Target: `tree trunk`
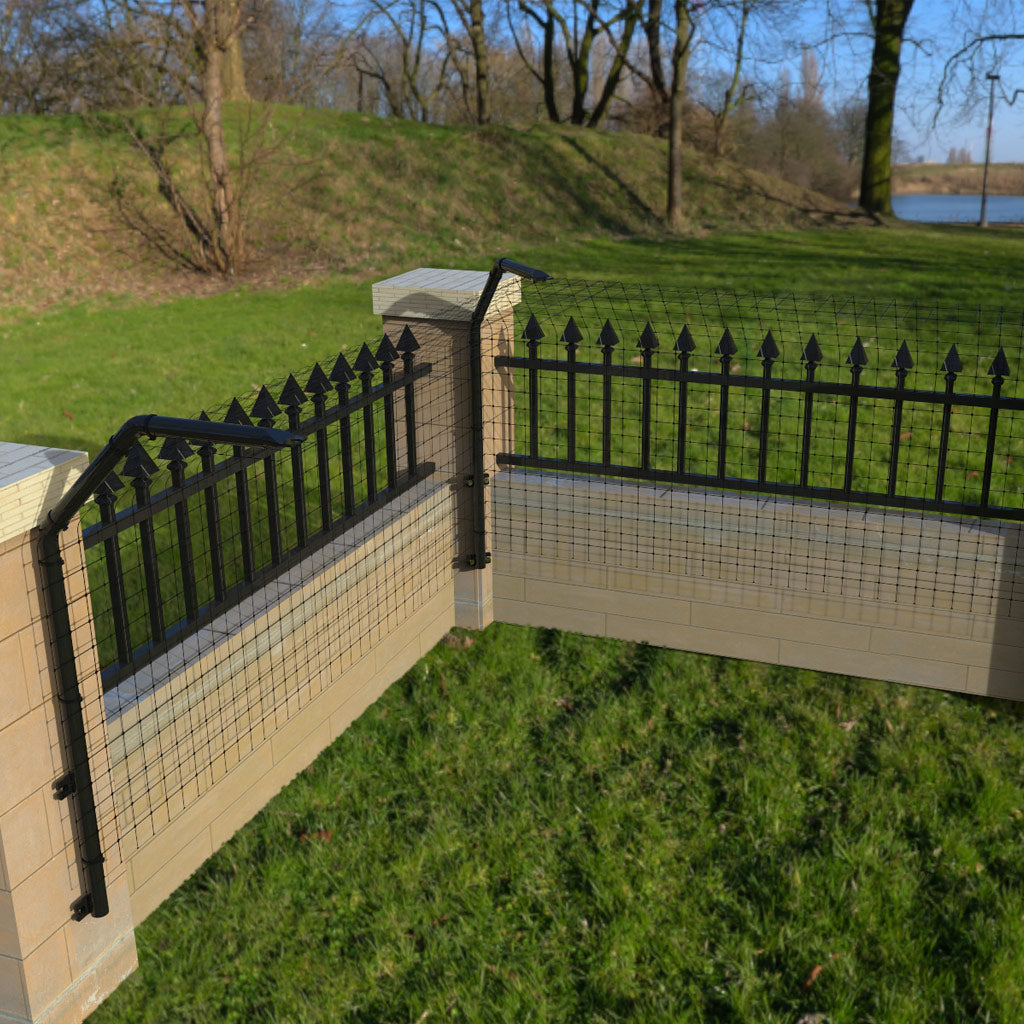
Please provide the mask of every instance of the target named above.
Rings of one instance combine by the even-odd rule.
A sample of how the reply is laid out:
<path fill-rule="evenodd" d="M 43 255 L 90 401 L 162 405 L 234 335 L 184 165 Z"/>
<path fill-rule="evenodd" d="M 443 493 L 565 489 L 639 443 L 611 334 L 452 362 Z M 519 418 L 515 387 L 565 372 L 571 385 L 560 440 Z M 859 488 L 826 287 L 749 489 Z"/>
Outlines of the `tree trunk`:
<path fill-rule="evenodd" d="M 622 34 L 618 44 L 615 48 L 613 60 L 608 72 L 601 94 L 587 122 L 587 127 L 597 127 L 601 122 L 614 95 L 626 64 L 626 56 L 630 49 L 633 35 L 642 13 L 642 0 L 629 0 L 626 7 Z"/>
<path fill-rule="evenodd" d="M 543 60 L 543 91 L 546 110 L 550 121 L 558 124 L 560 120 L 555 93 L 555 70 L 554 49 L 555 23 L 552 11 L 549 7 L 544 25 Z"/>
<path fill-rule="evenodd" d="M 686 81 L 690 47 L 693 31 L 686 0 L 673 0 L 676 21 L 672 60 L 669 106 L 669 144 L 666 219 L 668 227 L 677 231 L 682 225 L 683 162 L 682 157 L 684 120 L 686 105 Z"/>
<path fill-rule="evenodd" d="M 572 105 L 570 122 L 575 125 L 584 125 L 588 116 L 585 105 L 590 79 L 590 56 L 595 37 L 594 16 L 589 13 L 577 52 L 568 54 L 572 85 Z"/>
<path fill-rule="evenodd" d="M 233 275 L 238 255 L 235 244 L 240 235 L 236 227 L 233 191 L 223 123 L 223 83 L 225 51 L 214 38 L 208 44 L 203 71 L 203 110 L 201 127 L 210 167 L 212 211 L 215 224 L 214 239 L 216 252 L 211 254 L 219 272 Z"/>
<path fill-rule="evenodd" d="M 743 0 L 741 11 L 741 18 L 738 31 L 732 77 L 724 93 L 722 110 L 714 116 L 714 154 L 717 158 L 723 155 L 724 149 L 725 132 L 730 114 L 742 103 L 745 96 L 745 90 L 741 88 L 741 76 L 744 57 L 745 38 L 753 0 Z"/>
<path fill-rule="evenodd" d="M 483 0 L 469 0 L 469 13 L 470 17 L 469 34 L 474 57 L 476 98 L 476 118 L 478 124 L 486 124 L 490 122 L 489 69 L 487 44 L 484 26 Z"/>
<path fill-rule="evenodd" d="M 643 28 L 648 43 L 651 86 L 652 92 L 661 103 L 668 103 L 670 94 L 665 78 L 662 62 L 661 34 L 662 0 L 649 0 L 648 15 L 644 22 Z"/>
<path fill-rule="evenodd" d="M 914 0 L 875 0 L 873 13 L 874 29 L 874 45 L 868 80 L 868 104 L 865 127 L 860 196 L 860 205 L 868 212 L 891 215 L 891 170 L 894 103 L 900 68 L 900 54 L 904 30 Z"/>
<path fill-rule="evenodd" d="M 247 90 L 240 32 L 233 37 L 224 54 L 222 73 L 222 91 L 224 101 L 248 101 L 250 98 Z"/>

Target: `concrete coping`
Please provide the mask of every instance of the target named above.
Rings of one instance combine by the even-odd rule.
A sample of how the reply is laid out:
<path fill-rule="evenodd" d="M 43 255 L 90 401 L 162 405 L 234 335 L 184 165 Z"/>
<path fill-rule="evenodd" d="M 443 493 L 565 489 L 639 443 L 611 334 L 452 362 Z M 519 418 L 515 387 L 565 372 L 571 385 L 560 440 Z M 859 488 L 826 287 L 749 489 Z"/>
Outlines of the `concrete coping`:
<path fill-rule="evenodd" d="M 13 539 L 42 524 L 47 513 L 57 504 L 88 464 L 88 455 L 83 452 L 0 441 L 0 543 Z"/>
<path fill-rule="evenodd" d="M 376 283 L 372 287 L 373 311 L 375 315 L 419 319 L 469 322 L 488 278 L 488 272 L 429 268 L 419 268 Z M 498 286 L 491 306 L 491 310 L 502 310 L 518 304 L 521 298 L 521 286 L 519 278 L 511 274 L 505 274 Z"/>

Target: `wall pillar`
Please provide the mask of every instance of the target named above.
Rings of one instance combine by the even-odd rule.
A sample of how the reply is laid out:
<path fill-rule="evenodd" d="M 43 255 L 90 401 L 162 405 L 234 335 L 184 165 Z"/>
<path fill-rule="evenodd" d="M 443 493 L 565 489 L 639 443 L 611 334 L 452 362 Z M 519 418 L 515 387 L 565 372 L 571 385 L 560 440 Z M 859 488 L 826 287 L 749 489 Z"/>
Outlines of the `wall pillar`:
<path fill-rule="evenodd" d="M 73 815 L 73 799 L 57 801 L 52 785 L 67 769 L 38 561 L 37 527 L 89 462 L 85 453 L 0 442 L 0 1024 L 78 1024 L 137 966 L 125 868 L 121 858 L 109 785 L 110 773 L 100 681 L 80 530 L 76 520 L 62 537 L 73 640 L 77 655 L 91 770 L 98 783 L 96 796 L 109 904 L 108 916 L 73 921 L 71 906 L 83 893 Z"/>
<path fill-rule="evenodd" d="M 457 555 L 455 582 L 455 625 L 470 628 L 483 628 L 493 621 L 492 573 L 490 567 L 468 568 L 467 560 L 475 549 L 473 531 L 473 491 L 465 482 L 472 474 L 471 384 L 469 373 L 470 320 L 489 275 L 485 272 L 420 268 L 372 285 L 373 311 L 382 317 L 383 330 L 395 345 L 408 325 L 420 347 L 416 354 L 416 363 L 431 362 L 434 371 L 417 389 L 417 448 L 421 459 L 434 461 L 442 478 L 450 480 L 456 502 L 454 545 Z M 521 298 L 520 280 L 510 273 L 501 280 L 481 329 L 483 371 L 484 470 L 493 479 L 497 469 L 496 454 L 511 450 L 514 431 L 511 371 L 494 368 L 494 357 L 512 354 L 514 308 Z M 490 519 L 491 487 L 485 491 L 488 523 Z"/>

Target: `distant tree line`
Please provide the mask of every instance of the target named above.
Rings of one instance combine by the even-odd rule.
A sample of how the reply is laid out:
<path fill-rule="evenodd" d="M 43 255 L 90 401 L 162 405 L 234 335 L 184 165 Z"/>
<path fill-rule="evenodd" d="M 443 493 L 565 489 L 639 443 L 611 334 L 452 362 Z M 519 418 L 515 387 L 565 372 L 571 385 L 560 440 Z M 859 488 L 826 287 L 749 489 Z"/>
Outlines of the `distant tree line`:
<path fill-rule="evenodd" d="M 440 124 L 547 121 L 651 133 L 668 139 L 666 220 L 679 223 L 686 142 L 846 200 L 857 193 L 864 208 L 889 213 L 893 112 L 906 30 L 914 0 L 826 0 L 828 38 L 867 36 L 872 41 L 868 77 L 839 102 L 826 103 L 816 50 L 793 39 L 809 2 L 798 0 L 0 0 L 0 113 L 122 112 L 119 125 L 157 177 L 158 189 L 191 241 L 186 263 L 229 274 L 243 253 L 246 163 L 225 143 L 223 105 L 230 102 L 293 104 L 415 119 Z M 206 190 L 200 201 L 187 197 L 166 155 L 173 136 L 143 126 L 131 111 L 176 105 L 192 108 L 202 150 Z M 978 45 L 961 49 L 974 77 L 995 37 L 969 16 L 975 0 L 942 0 L 963 14 L 965 40 L 974 29 Z M 799 82 L 784 68 L 799 56 Z M 1003 0 L 985 0 L 985 10 L 1004 9 Z"/>

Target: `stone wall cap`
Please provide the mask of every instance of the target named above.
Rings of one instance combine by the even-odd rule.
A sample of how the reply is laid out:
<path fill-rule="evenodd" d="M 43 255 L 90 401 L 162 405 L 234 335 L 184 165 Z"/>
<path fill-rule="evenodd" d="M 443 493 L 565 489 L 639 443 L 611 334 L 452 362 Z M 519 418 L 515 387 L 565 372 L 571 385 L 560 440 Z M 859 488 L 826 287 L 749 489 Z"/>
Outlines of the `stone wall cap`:
<path fill-rule="evenodd" d="M 434 268 L 419 268 L 376 283 L 372 287 L 373 311 L 375 315 L 408 318 L 469 322 L 488 278 L 488 272 Z M 505 309 L 518 303 L 521 297 L 520 279 L 513 274 L 505 274 L 500 282 L 491 305 L 492 311 Z"/>
<path fill-rule="evenodd" d="M 0 543 L 21 535 L 43 522 L 47 512 L 55 506 L 86 467 L 89 460 L 85 452 L 0 441 Z"/>

